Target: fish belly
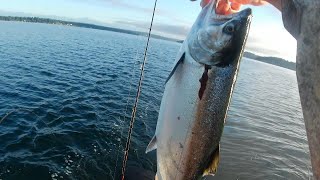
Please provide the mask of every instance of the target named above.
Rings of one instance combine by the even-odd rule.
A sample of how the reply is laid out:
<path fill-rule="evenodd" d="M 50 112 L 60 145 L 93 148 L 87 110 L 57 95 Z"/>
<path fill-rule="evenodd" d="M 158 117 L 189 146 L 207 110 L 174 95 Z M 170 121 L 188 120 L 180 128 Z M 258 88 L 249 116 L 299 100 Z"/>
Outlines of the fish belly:
<path fill-rule="evenodd" d="M 200 86 L 199 80 L 203 73 L 203 66 L 194 61 L 188 61 L 187 56 L 183 63 L 180 64 L 171 78 L 166 85 L 160 108 L 156 133 L 157 141 L 157 158 L 158 170 L 157 175 L 159 180 L 169 180 L 178 179 L 184 173 L 180 166 L 183 160 L 182 155 L 186 150 L 186 143 L 190 137 L 192 126 L 194 122 L 197 109 L 198 94 Z"/>

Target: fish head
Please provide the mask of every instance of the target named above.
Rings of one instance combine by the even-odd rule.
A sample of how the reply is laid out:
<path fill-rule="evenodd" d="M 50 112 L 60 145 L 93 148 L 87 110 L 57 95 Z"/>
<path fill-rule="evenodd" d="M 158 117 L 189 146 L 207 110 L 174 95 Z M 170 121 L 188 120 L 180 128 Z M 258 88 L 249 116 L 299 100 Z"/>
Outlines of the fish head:
<path fill-rule="evenodd" d="M 217 5 L 217 0 L 212 0 L 202 11 L 199 16 L 196 22 L 192 28 L 189 34 L 188 41 L 188 47 L 190 54 L 194 60 L 202 64 L 213 66 L 224 66 L 237 63 L 236 60 L 241 56 L 248 34 L 251 22 L 252 10 L 248 8 L 237 13 L 229 15 L 218 15 L 215 10 Z"/>

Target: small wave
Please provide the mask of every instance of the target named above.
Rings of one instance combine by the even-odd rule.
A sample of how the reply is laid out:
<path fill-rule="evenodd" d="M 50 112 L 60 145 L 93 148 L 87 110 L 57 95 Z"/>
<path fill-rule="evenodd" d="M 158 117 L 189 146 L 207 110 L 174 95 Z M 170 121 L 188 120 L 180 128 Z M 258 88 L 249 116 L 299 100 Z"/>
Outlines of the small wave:
<path fill-rule="evenodd" d="M 42 70 L 42 71 L 39 72 L 40 74 L 41 75 L 49 77 L 55 77 L 55 74 L 51 73 L 52 72 Z"/>

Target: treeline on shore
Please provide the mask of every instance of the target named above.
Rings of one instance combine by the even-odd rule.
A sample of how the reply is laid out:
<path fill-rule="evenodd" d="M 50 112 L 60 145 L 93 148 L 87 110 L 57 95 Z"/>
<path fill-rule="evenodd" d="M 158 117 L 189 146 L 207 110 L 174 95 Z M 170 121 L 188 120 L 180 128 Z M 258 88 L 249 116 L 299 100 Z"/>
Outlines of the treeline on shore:
<path fill-rule="evenodd" d="M 24 17 L 6 16 L 0 16 L 0 21 L 11 21 L 28 22 L 35 23 L 54 24 L 59 25 L 72 26 L 84 28 L 88 28 L 100 30 L 111 31 L 116 32 L 129 34 L 133 35 L 146 36 L 148 35 L 148 33 L 136 31 L 122 29 L 105 26 L 97 25 L 93 24 L 76 22 L 59 20 L 47 18 L 33 17 Z M 151 35 L 152 38 L 166 40 L 177 42 L 180 40 L 165 37 L 157 35 Z"/>
<path fill-rule="evenodd" d="M 288 61 L 284 59 L 277 57 L 270 57 L 272 56 L 266 57 L 257 55 L 250 52 L 246 52 L 244 53 L 244 57 L 245 57 L 255 60 L 263 62 L 270 64 L 271 64 L 285 68 L 290 69 L 295 71 L 296 69 L 296 63 Z"/>

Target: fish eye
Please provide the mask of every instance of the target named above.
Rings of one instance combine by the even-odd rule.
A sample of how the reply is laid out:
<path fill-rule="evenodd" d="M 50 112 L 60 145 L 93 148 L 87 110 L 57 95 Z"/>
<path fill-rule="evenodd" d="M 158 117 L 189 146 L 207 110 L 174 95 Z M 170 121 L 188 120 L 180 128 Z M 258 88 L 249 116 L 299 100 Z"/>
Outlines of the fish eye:
<path fill-rule="evenodd" d="M 234 26 L 230 24 L 226 26 L 225 30 L 229 33 L 233 33 L 234 31 Z"/>

